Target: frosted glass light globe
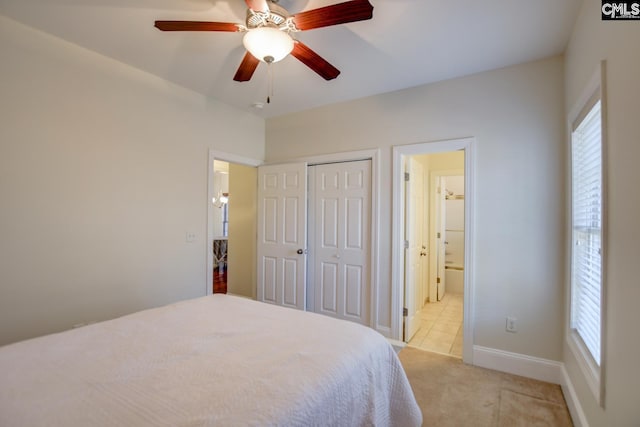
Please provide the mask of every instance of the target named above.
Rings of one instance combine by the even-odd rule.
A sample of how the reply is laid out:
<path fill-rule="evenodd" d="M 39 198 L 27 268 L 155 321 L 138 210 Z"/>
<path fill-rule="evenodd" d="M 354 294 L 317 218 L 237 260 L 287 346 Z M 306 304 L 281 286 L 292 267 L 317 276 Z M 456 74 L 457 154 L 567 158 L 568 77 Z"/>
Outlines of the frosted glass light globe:
<path fill-rule="evenodd" d="M 246 49 L 258 60 L 269 63 L 278 62 L 287 56 L 293 49 L 294 43 L 292 38 L 285 32 L 273 27 L 261 27 L 248 30 L 243 39 L 243 43 Z"/>

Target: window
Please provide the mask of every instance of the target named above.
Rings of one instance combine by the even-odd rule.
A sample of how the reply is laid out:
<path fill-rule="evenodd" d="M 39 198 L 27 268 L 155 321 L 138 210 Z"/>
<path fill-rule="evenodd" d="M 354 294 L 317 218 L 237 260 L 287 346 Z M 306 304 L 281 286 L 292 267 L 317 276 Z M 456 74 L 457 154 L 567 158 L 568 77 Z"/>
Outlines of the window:
<path fill-rule="evenodd" d="M 570 272 L 569 327 L 567 339 L 570 348 L 590 388 L 600 405 L 604 406 L 604 340 L 605 300 L 605 278 L 604 263 L 606 234 L 604 229 L 605 203 L 603 164 L 606 106 L 603 87 L 605 68 L 603 61 L 584 94 L 570 116 L 571 174 L 570 256 L 571 264 Z"/>
<path fill-rule="evenodd" d="M 602 150 L 601 127 L 601 103 L 598 99 L 572 133 L 572 263 L 571 286 L 572 293 L 571 304 L 571 327 L 582 339 L 596 365 L 600 366 L 601 328 L 602 259 Z"/>

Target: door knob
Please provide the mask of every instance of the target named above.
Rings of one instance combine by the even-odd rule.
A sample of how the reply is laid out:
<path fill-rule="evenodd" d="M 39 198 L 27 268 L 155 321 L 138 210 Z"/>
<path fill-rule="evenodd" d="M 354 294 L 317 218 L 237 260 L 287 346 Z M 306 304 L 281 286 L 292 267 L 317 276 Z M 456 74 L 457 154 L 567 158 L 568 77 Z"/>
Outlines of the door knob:
<path fill-rule="evenodd" d="M 297 252 L 297 254 L 304 254 L 305 252 L 306 251 L 302 249 L 298 249 Z"/>

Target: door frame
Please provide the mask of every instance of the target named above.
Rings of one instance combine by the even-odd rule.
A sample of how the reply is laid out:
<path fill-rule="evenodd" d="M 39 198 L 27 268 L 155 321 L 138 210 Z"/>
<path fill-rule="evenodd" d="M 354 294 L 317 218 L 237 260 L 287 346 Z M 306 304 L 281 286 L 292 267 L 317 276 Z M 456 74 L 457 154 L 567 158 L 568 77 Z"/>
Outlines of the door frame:
<path fill-rule="evenodd" d="M 465 183 L 465 256 L 463 318 L 463 362 L 473 364 L 474 308 L 474 287 L 475 215 L 475 137 L 464 138 L 397 146 L 393 146 L 392 167 L 392 267 L 391 324 L 394 337 L 402 338 L 404 298 L 404 273 L 405 197 L 403 189 L 406 156 L 421 154 L 429 154 L 462 150 L 465 154 L 465 165 L 464 169 Z"/>
<path fill-rule="evenodd" d="M 379 267 L 380 263 L 379 252 L 379 239 L 380 225 L 379 221 L 380 203 L 380 149 L 369 149 L 365 150 L 342 152 L 281 160 L 275 159 L 265 164 L 297 162 L 307 162 L 308 166 L 331 163 L 347 162 L 361 160 L 371 160 L 371 197 L 370 252 L 370 281 L 371 285 L 370 296 L 369 326 L 386 336 L 392 336 L 392 329 L 387 325 L 381 324 L 379 313 L 381 304 L 386 304 L 388 300 L 385 296 L 379 297 Z"/>
<path fill-rule="evenodd" d="M 205 241 L 206 261 L 206 272 L 205 295 L 213 295 L 213 247 L 212 243 L 213 239 L 213 224 L 212 219 L 213 213 L 213 209 L 211 201 L 214 196 L 214 188 L 213 184 L 214 176 L 214 160 L 222 161 L 254 167 L 260 166 L 263 162 L 259 160 L 245 157 L 213 149 L 209 149 L 208 154 L 207 197 L 207 237 Z M 257 291 L 254 288 L 254 293 Z"/>

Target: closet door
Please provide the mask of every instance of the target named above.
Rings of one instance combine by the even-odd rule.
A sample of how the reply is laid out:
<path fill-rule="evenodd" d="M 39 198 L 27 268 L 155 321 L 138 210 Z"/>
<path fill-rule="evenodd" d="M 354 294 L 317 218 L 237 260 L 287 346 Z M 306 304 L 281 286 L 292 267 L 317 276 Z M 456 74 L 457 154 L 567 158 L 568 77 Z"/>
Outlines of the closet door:
<path fill-rule="evenodd" d="M 262 166 L 258 168 L 258 190 L 257 295 L 257 300 L 304 310 L 306 295 L 306 253 L 307 235 L 306 231 L 307 211 L 307 181 L 306 177 L 307 163 L 286 164 Z"/>
<path fill-rule="evenodd" d="M 369 326 L 370 288 L 369 284 L 371 200 L 371 168 L 369 160 L 319 165 L 310 167 L 310 217 L 309 230 L 313 237 L 310 276 L 314 294 L 312 300 L 313 310 L 319 313 L 364 324 Z"/>

